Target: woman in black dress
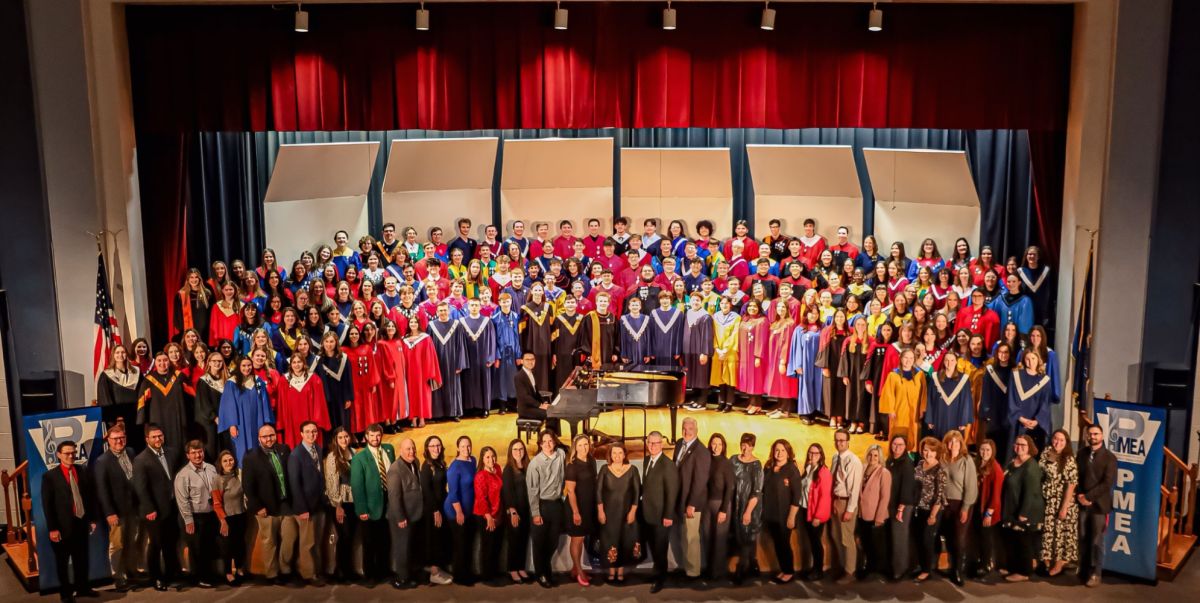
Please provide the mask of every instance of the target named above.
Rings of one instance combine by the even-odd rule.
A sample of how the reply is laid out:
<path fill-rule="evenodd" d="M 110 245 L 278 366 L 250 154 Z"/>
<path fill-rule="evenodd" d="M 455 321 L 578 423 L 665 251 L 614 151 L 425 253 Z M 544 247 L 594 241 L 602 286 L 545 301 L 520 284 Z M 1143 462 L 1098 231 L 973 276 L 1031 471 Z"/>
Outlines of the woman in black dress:
<path fill-rule="evenodd" d="M 779 439 L 772 444 L 771 455 L 765 473 L 762 492 L 763 508 L 763 521 L 770 533 L 780 568 L 773 581 L 785 585 L 794 578 L 795 566 L 791 544 L 792 531 L 796 528 L 801 494 L 801 476 L 795 462 L 794 452 L 790 443 L 784 439 Z"/>
<path fill-rule="evenodd" d="M 708 481 L 708 499 L 701 517 L 701 537 L 708 543 L 707 552 L 709 573 L 712 579 L 717 580 L 724 578 L 728 571 L 729 560 L 727 554 L 732 504 L 736 483 L 733 465 L 727 456 L 728 448 L 724 435 L 715 432 L 710 438 L 708 446 L 712 456 Z"/>
<path fill-rule="evenodd" d="M 528 464 L 527 452 L 523 441 L 519 438 L 511 441 L 508 450 L 507 460 L 502 477 L 501 503 L 506 515 L 504 525 L 507 544 L 506 567 L 514 583 L 527 583 L 533 580 L 525 571 L 526 556 L 530 539 L 530 511 L 525 469 Z"/>
<path fill-rule="evenodd" d="M 588 586 L 589 582 L 581 563 L 586 539 L 593 535 L 595 530 L 596 500 L 596 473 L 595 462 L 591 457 L 591 445 L 589 436 L 580 433 L 572 441 L 571 456 L 564 473 L 565 487 L 572 517 L 566 524 L 566 531 L 570 539 L 570 552 L 573 567 L 571 571 L 572 577 L 584 586 Z"/>
<path fill-rule="evenodd" d="M 764 473 L 761 462 L 753 455 L 757 437 L 752 433 L 743 433 L 740 440 L 740 454 L 732 459 L 731 463 L 736 481 L 734 502 L 733 507 L 736 512 L 732 519 L 736 522 L 735 539 L 739 548 L 739 558 L 733 582 L 738 585 L 749 571 L 757 572 L 757 551 L 758 537 L 762 527 L 762 496 Z"/>
<path fill-rule="evenodd" d="M 448 548 L 445 544 L 450 541 L 449 527 L 441 511 L 448 495 L 447 476 L 447 467 L 443 455 L 444 445 L 438 436 L 431 436 L 426 439 L 424 446 L 424 462 L 421 468 L 421 485 L 424 497 L 425 557 L 430 566 L 430 582 L 440 585 L 449 584 L 453 576 L 439 569 L 446 564 Z"/>
<path fill-rule="evenodd" d="M 628 462 L 624 445 L 618 442 L 612 445 L 609 451 L 607 465 L 601 469 L 597 485 L 597 510 L 599 523 L 600 557 L 608 569 L 608 582 L 624 582 L 625 567 L 636 564 L 641 556 L 637 518 L 637 511 L 641 487 L 639 471 Z"/>

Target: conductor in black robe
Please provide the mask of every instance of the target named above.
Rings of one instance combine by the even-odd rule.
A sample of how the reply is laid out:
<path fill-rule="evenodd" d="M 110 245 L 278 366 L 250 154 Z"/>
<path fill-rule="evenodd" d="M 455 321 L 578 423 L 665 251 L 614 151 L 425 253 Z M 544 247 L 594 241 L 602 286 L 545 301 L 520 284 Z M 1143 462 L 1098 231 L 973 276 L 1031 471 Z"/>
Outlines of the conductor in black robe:
<path fill-rule="evenodd" d="M 576 313 L 577 301 L 572 297 L 567 297 L 564 301 L 564 313 L 555 317 L 551 337 L 553 342 L 554 382 L 554 391 L 560 390 L 575 368 L 580 362 L 581 328 L 585 322 L 584 317 Z"/>
<path fill-rule="evenodd" d="M 580 349 L 582 358 L 594 367 L 620 361 L 619 342 L 619 327 L 618 320 L 615 314 L 609 311 L 611 300 L 610 296 L 603 291 L 596 295 L 596 310 L 590 313 L 585 317 L 580 336 Z"/>
<path fill-rule="evenodd" d="M 459 322 L 450 318 L 449 305 L 445 302 L 440 302 L 436 309 L 437 319 L 429 322 L 428 331 L 433 340 L 443 385 L 432 392 L 431 418 L 450 418 L 458 423 L 463 413 L 463 397 L 461 385 L 461 372 L 468 367 L 466 347 L 466 335 Z"/>

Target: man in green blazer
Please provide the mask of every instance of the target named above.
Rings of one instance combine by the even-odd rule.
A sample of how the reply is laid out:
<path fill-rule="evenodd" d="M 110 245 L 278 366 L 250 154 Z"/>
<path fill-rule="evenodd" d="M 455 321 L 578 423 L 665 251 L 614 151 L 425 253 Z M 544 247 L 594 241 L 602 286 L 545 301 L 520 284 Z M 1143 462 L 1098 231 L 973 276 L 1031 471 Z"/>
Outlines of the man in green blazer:
<path fill-rule="evenodd" d="M 369 583 L 390 580 L 390 534 L 386 520 L 387 493 L 386 477 L 387 471 L 396 458 L 396 452 L 391 444 L 382 443 L 383 428 L 378 424 L 372 424 L 367 428 L 366 435 L 367 446 L 354 456 L 351 463 L 351 486 L 355 512 L 364 523 L 363 538 L 363 580 Z"/>

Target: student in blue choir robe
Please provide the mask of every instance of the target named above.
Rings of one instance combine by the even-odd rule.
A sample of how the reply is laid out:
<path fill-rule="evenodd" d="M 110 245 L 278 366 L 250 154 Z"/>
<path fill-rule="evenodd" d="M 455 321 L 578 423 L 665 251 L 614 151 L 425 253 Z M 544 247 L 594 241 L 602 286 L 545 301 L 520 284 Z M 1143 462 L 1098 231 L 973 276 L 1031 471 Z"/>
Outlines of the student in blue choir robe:
<path fill-rule="evenodd" d="M 958 371 L 957 355 L 954 350 L 948 349 L 943 354 L 941 368 L 928 376 L 926 412 L 923 420 L 930 432 L 931 436 L 941 439 L 950 431 L 966 432 L 968 427 L 974 423 L 974 404 L 970 384 L 970 374 Z"/>
<path fill-rule="evenodd" d="M 627 312 L 620 317 L 620 338 L 619 350 L 621 362 L 631 369 L 650 362 L 651 351 L 650 346 L 651 335 L 649 327 L 651 321 L 649 317 L 641 314 L 642 302 L 640 298 L 634 297 L 627 300 Z"/>
<path fill-rule="evenodd" d="M 501 289 L 501 294 L 507 293 L 512 300 L 512 307 L 514 312 L 520 315 L 529 295 L 529 287 L 525 286 L 525 275 L 523 270 L 514 268 L 510 272 L 511 279 L 509 285 Z"/>
<path fill-rule="evenodd" d="M 513 309 L 512 296 L 501 292 L 498 310 L 492 314 L 491 319 L 495 331 L 496 345 L 495 361 L 492 371 L 492 397 L 500 402 L 500 413 L 504 414 L 509 403 L 516 398 L 514 379 L 519 369 L 518 363 L 522 356 L 522 350 L 520 345 L 519 316 Z"/>
<path fill-rule="evenodd" d="M 683 312 L 672 306 L 673 299 L 671 293 L 664 291 L 659 293 L 658 298 L 659 307 L 650 313 L 650 352 L 653 364 L 679 366 L 682 350 L 684 323 Z"/>
<path fill-rule="evenodd" d="M 323 385 L 330 423 L 330 433 L 339 427 L 343 427 L 348 431 L 352 429 L 351 416 L 351 409 L 354 398 L 354 388 L 349 359 L 341 348 L 341 339 L 332 331 L 326 331 L 322 338 L 316 373 L 320 378 Z"/>
<path fill-rule="evenodd" d="M 1016 360 L 1014 351 L 1009 343 L 1002 341 L 998 343 L 992 358 L 984 365 L 977 419 L 981 424 L 984 433 L 976 436 L 976 441 L 980 442 L 985 438 L 994 440 L 999 450 L 1007 450 L 1012 447 L 1008 440 L 1010 428 L 1008 421 L 1008 393 Z"/>
<path fill-rule="evenodd" d="M 1052 430 L 1051 415 L 1052 396 L 1051 379 L 1047 374 L 1040 356 L 1034 353 L 1027 353 L 1022 356 L 1022 363 L 1013 371 L 1011 383 L 1008 388 L 1008 421 L 1010 426 L 1009 441 L 1014 443 L 1020 435 L 1030 435 L 1041 450 L 1048 441 L 1048 434 Z M 1009 458 L 1012 453 L 1008 451 Z"/>
<path fill-rule="evenodd" d="M 700 295 L 692 295 L 689 300 L 689 308 L 683 318 L 685 322 L 682 339 L 682 363 L 685 369 L 687 385 L 696 392 L 696 399 L 689 405 L 692 410 L 705 410 L 709 391 L 714 341 L 714 328 L 712 317 L 703 308 L 703 301 Z"/>
<path fill-rule="evenodd" d="M 1009 274 L 1007 278 L 1007 292 L 998 295 L 989 306 L 998 315 L 1001 333 L 1007 323 L 1016 323 L 1020 334 L 1027 334 L 1034 324 L 1034 309 L 1032 300 L 1022 293 L 1020 280 L 1017 275 Z"/>
<path fill-rule="evenodd" d="M 1036 246 L 1031 246 L 1026 249 L 1022 263 L 1017 272 L 1024 290 L 1033 302 L 1035 324 L 1045 326 L 1049 324 L 1051 316 L 1052 286 L 1050 275 L 1051 271 L 1049 267 L 1042 264 L 1040 260 L 1040 249 Z"/>
<path fill-rule="evenodd" d="M 333 333 L 336 337 L 339 346 L 344 345 L 349 328 L 347 324 L 343 321 L 340 311 L 335 307 L 329 311 L 322 336 L 326 333 Z"/>
<path fill-rule="evenodd" d="M 1051 378 L 1048 386 L 1051 390 L 1051 400 L 1053 404 L 1059 404 L 1062 388 L 1058 360 L 1056 352 L 1048 347 L 1048 336 L 1044 328 L 1039 325 L 1031 329 L 1029 335 L 1029 345 L 1019 353 L 1015 363 L 1020 364 L 1026 352 L 1030 350 L 1036 350 L 1044 365 L 1046 375 Z"/>
<path fill-rule="evenodd" d="M 461 372 L 468 367 L 466 344 L 467 336 L 459 321 L 450 318 L 450 306 L 445 302 L 438 302 L 436 312 L 436 319 L 429 322 L 428 333 L 432 338 L 443 383 L 441 387 L 433 391 L 431 419 L 450 418 L 458 423 L 463 413 L 463 399 L 461 383 Z"/>
<path fill-rule="evenodd" d="M 241 311 L 241 319 L 238 325 L 235 329 L 232 341 L 235 351 L 240 354 L 248 354 L 253 344 L 253 335 L 256 330 L 263 328 L 263 321 L 258 307 L 254 304 L 243 304 Z"/>
<path fill-rule="evenodd" d="M 358 271 L 362 270 L 363 266 L 360 253 L 348 247 L 348 235 L 346 231 L 340 230 L 334 234 L 335 247 L 332 251 L 332 263 L 336 268 L 339 279 L 345 277 L 346 270 L 347 266 L 353 265 Z"/>
<path fill-rule="evenodd" d="M 285 357 L 290 356 L 294 350 L 297 340 L 304 338 L 304 334 L 299 327 L 300 323 L 299 315 L 293 307 L 286 307 L 282 312 L 281 324 L 278 329 L 274 330 L 271 336 L 271 342 L 274 350 Z"/>
<path fill-rule="evenodd" d="M 480 299 L 469 299 L 467 306 L 468 315 L 458 320 L 466 336 L 465 342 L 467 366 L 461 373 L 461 384 L 463 391 L 463 400 L 462 405 L 464 411 L 480 411 L 485 419 L 489 414 L 493 392 L 492 369 L 496 359 L 496 330 L 490 319 L 480 314 L 481 304 Z"/>
<path fill-rule="evenodd" d="M 794 330 L 791 343 L 789 361 L 786 370 L 789 376 L 797 377 L 799 386 L 797 412 L 805 426 L 813 424 L 813 416 L 821 411 L 824 380 L 822 370 L 816 366 L 816 359 L 820 348 L 822 328 L 825 324 L 820 319 L 820 312 L 817 307 L 807 308 L 798 328 Z"/>
<path fill-rule="evenodd" d="M 264 425 L 275 423 L 275 418 L 265 383 L 254 375 L 252 360 L 242 355 L 238 360 L 233 374 L 225 386 L 221 397 L 217 427 L 218 432 L 228 432 L 234 447 L 234 452 L 240 462 L 247 451 L 258 446 L 258 429 Z"/>

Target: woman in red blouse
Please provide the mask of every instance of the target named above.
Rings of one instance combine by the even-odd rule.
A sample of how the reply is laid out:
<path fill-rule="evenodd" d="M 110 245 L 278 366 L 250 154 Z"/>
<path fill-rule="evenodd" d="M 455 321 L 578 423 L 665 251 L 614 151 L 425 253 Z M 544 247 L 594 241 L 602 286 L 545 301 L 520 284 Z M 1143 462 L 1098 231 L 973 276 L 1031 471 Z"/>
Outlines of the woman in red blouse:
<path fill-rule="evenodd" d="M 977 472 L 979 483 L 979 511 L 976 515 L 981 520 L 980 539 L 980 564 L 976 575 L 982 579 L 994 569 L 997 546 L 997 525 L 999 521 L 1001 509 L 1001 494 L 1004 477 L 1003 469 L 996 459 L 996 443 L 990 439 L 985 439 L 978 445 L 979 461 L 979 468 Z"/>
<path fill-rule="evenodd" d="M 502 478 L 497 463 L 497 456 L 493 447 L 484 447 L 481 452 L 478 469 L 475 475 L 475 492 L 474 513 L 478 526 L 480 553 L 480 567 L 479 578 L 491 586 L 496 575 L 497 562 L 500 557 L 502 538 L 502 531 L 500 523 L 500 494 L 502 486 Z"/>

